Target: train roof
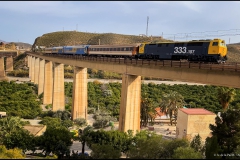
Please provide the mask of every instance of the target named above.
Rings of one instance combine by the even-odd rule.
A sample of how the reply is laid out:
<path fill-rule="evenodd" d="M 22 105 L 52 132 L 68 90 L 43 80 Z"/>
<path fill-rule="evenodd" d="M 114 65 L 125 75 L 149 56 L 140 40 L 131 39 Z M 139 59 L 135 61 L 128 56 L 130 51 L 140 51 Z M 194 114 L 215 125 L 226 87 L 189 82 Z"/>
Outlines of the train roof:
<path fill-rule="evenodd" d="M 147 44 L 155 44 L 170 43 L 188 43 L 197 42 L 195 43 L 200 42 L 205 42 L 216 41 L 216 40 L 220 41 L 224 41 L 224 40 L 217 38 L 213 39 L 205 39 L 195 40 L 185 41 L 181 41 L 167 42 L 158 42 L 154 43 L 148 42 L 150 43 L 144 43 Z"/>
<path fill-rule="evenodd" d="M 64 48 L 61 46 L 57 46 L 59 47 L 53 47 L 51 48 L 57 49 Z"/>
<path fill-rule="evenodd" d="M 90 46 L 88 45 L 76 45 L 74 46 L 63 46 L 66 48 L 74 48 L 83 47 Z"/>
<path fill-rule="evenodd" d="M 126 44 L 112 45 L 90 45 L 89 48 L 94 48 L 92 47 L 96 48 L 100 48 L 111 47 L 115 48 L 113 47 L 136 47 L 140 45 L 142 43 L 138 43 L 136 44 Z"/>

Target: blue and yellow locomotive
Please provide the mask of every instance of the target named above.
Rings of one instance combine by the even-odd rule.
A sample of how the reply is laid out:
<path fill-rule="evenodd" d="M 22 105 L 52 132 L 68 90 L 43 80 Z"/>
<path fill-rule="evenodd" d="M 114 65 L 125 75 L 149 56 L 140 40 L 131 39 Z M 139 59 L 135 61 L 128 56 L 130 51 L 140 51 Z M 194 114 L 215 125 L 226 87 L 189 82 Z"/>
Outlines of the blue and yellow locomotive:
<path fill-rule="evenodd" d="M 139 52 L 137 56 L 138 58 L 143 59 L 141 58 L 148 59 L 171 60 L 179 60 L 184 59 L 189 61 L 214 62 L 219 62 L 217 63 L 223 62 L 227 60 L 227 48 L 224 40 L 218 39 L 215 39 L 211 40 L 196 40 L 184 42 L 172 42 L 150 43 L 145 43 L 140 45 L 139 48 Z"/>

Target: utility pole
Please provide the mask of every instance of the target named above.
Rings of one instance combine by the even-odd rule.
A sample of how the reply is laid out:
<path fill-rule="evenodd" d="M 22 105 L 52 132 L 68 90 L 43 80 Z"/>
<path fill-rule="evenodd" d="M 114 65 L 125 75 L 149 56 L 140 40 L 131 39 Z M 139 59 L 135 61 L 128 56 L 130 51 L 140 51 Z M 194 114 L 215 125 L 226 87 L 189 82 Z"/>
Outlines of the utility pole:
<path fill-rule="evenodd" d="M 148 36 L 148 26 L 149 16 L 147 16 L 147 25 L 146 32 L 146 36 Z"/>

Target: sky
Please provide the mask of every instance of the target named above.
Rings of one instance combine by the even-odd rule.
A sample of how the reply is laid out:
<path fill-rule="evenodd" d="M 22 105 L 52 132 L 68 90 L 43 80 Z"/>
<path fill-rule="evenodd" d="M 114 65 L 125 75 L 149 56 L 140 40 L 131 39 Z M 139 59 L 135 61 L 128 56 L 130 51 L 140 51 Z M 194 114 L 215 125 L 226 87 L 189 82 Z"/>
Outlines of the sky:
<path fill-rule="evenodd" d="M 149 36 L 161 36 L 165 39 L 180 41 L 206 39 L 220 38 L 225 40 L 226 44 L 240 42 L 240 1 L 0 1 L 0 40 L 7 42 L 20 42 L 33 44 L 36 38 L 48 33 L 60 31 L 72 31 L 76 30 L 80 32 L 99 33 L 112 33 L 128 35 L 139 35 L 143 34 Z"/>

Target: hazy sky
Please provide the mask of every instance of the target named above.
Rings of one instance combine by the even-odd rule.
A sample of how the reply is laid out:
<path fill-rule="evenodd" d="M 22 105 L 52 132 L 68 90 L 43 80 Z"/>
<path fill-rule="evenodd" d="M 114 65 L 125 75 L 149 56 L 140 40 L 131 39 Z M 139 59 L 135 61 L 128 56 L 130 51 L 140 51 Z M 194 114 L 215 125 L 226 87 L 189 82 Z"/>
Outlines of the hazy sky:
<path fill-rule="evenodd" d="M 0 1 L 0 13 L 1 17 L 0 28 L 0 40 L 8 42 L 21 42 L 33 44 L 35 39 L 44 34 L 59 31 L 71 31 L 75 30 L 83 32 L 100 33 L 113 33 L 131 35 L 147 34 L 149 36 L 162 36 L 167 39 L 182 41 L 189 40 L 220 38 L 224 39 L 227 44 L 240 42 L 240 1 L 151 1 L 28 1 Z M 149 17 L 148 24 L 147 30 L 147 17 Z"/>

